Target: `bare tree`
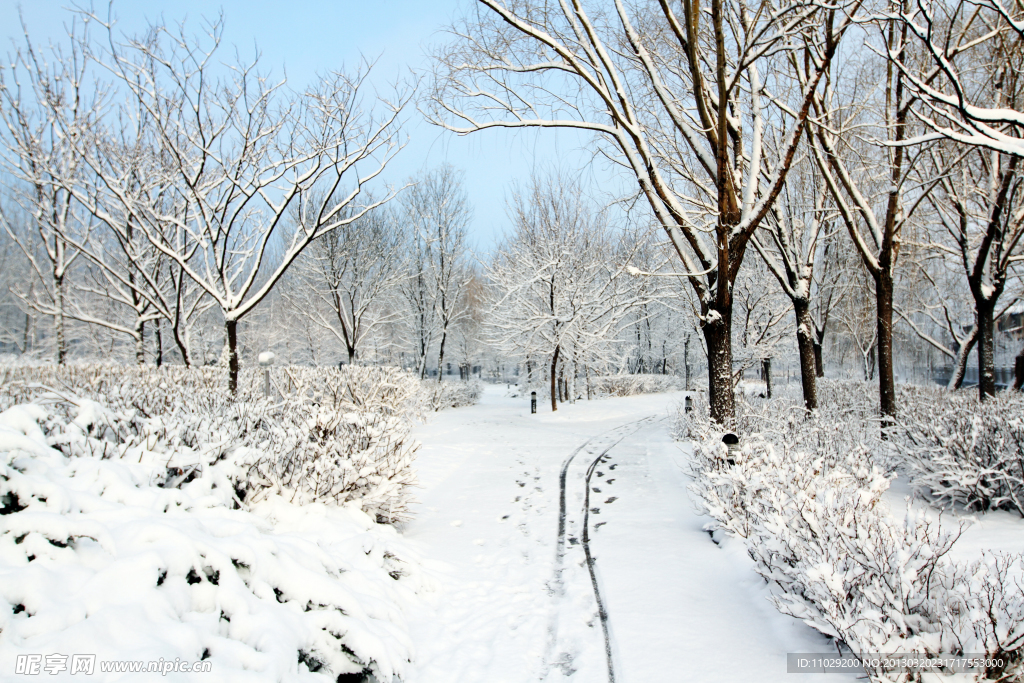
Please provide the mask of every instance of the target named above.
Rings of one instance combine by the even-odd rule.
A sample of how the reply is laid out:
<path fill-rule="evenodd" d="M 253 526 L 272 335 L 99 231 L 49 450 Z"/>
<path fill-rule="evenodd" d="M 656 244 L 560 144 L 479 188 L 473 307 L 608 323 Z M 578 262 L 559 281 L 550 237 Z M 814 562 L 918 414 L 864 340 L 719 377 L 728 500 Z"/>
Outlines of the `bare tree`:
<path fill-rule="evenodd" d="M 77 149 L 91 147 L 90 129 L 97 124 L 103 90 L 86 83 L 90 60 L 78 40 L 83 25 L 75 21 L 70 28 L 71 42 L 67 51 L 57 48 L 43 53 L 34 48 L 23 23 L 24 46 L 16 51 L 0 69 L 0 119 L 4 128 L 0 140 L 6 151 L 1 160 L 12 181 L 9 185 L 9 196 L 24 213 L 31 217 L 32 233 L 16 230 L 12 205 L 0 205 L 0 219 L 9 237 L 26 256 L 39 286 L 15 291 L 28 305 L 53 318 L 56 362 L 64 364 L 67 352 L 66 325 L 68 275 L 80 252 L 71 242 L 85 242 L 92 226 L 76 203 L 73 194 L 66 189 L 63 179 L 80 177 L 83 171 Z"/>
<path fill-rule="evenodd" d="M 114 81 L 125 103 L 118 113 L 96 122 L 98 138 L 119 139 L 109 129 L 112 120 L 122 127 L 135 111 L 145 114 L 134 120 L 136 140 L 153 140 L 156 147 L 134 146 L 150 153 L 119 155 L 120 146 L 74 146 L 79 159 L 88 165 L 97 183 L 84 187 L 65 177 L 65 187 L 83 200 L 101 194 L 99 205 L 122 207 L 104 220 L 115 225 L 119 216 L 130 216 L 143 236 L 213 300 L 223 313 L 230 389 L 235 390 L 238 372 L 237 323 L 264 299 L 304 249 L 321 236 L 350 223 L 393 197 L 389 192 L 351 212 L 343 211 L 360 197 L 366 183 L 377 177 L 397 150 L 397 120 L 406 97 L 399 94 L 395 102 L 381 101 L 383 112 L 379 117 L 364 105 L 363 89 L 370 67 L 366 63 L 352 75 L 331 71 L 302 93 L 288 94 L 283 81 L 273 84 L 257 71 L 258 61 L 237 64 L 224 79 L 215 60 L 222 31 L 220 20 L 208 27 L 208 43 L 191 37 L 183 25 L 174 31 L 158 23 L 144 36 L 117 42 L 112 22 L 89 13 L 88 18 L 106 30 L 108 41 L 91 53 Z M 137 177 L 155 179 L 162 192 L 160 203 L 141 199 L 136 187 Z M 298 216 L 294 230 L 281 237 L 292 211 Z M 278 239 L 283 243 L 272 263 L 270 248 Z M 62 130 L 71 130 L 71 122 L 57 119 Z"/>
<path fill-rule="evenodd" d="M 907 88 L 904 73 L 888 64 L 869 62 L 859 67 L 849 66 L 859 74 L 845 80 L 846 87 L 836 87 L 829 78 L 823 91 L 814 97 L 817 124 L 813 131 L 813 156 L 843 222 L 846 226 L 874 288 L 876 330 L 874 334 L 878 374 L 880 411 L 886 422 L 897 414 L 893 348 L 893 300 L 896 271 L 904 230 L 934 184 L 933 180 L 919 187 L 908 170 L 914 165 L 911 151 L 906 144 L 910 137 L 910 117 L 915 98 Z M 907 44 L 907 28 L 891 18 L 881 22 L 873 35 L 882 46 L 877 51 L 902 54 Z"/>
<path fill-rule="evenodd" d="M 327 332 L 343 344 L 350 365 L 361 358 L 360 351 L 366 339 L 376 327 L 394 319 L 398 313 L 385 307 L 386 299 L 406 277 L 402 261 L 402 237 L 396 219 L 384 206 L 318 238 L 298 263 L 297 275 L 301 285 L 294 295 L 285 295 L 291 304 L 316 327 Z"/>
<path fill-rule="evenodd" d="M 442 369 L 450 327 L 466 315 L 465 300 L 462 293 L 471 278 L 467 263 L 467 228 L 472 213 L 462 182 L 461 174 L 449 165 L 442 165 L 417 179 L 403 196 L 402 201 L 408 229 L 417 233 L 414 239 L 418 240 L 423 251 L 423 284 L 427 289 L 422 302 L 425 306 L 428 298 L 433 305 L 438 337 L 438 382 L 442 377 Z M 424 354 L 428 345 L 420 344 Z M 421 375 L 426 371 L 423 361 Z"/>
<path fill-rule="evenodd" d="M 900 5 L 894 16 L 928 59 L 921 65 L 890 49 L 890 56 L 921 104 L 914 113 L 924 126 L 924 132 L 908 142 L 917 143 L 943 138 L 961 144 L 959 148 L 948 143 L 932 151 L 932 166 L 944 162 L 951 172 L 941 182 L 941 199 L 934 206 L 949 239 L 929 245 L 946 251 L 961 264 L 974 302 L 979 369 L 979 395 L 982 400 L 995 394 L 994 334 L 998 303 L 1013 264 L 1024 259 L 1019 246 L 1024 233 L 1024 207 L 1019 206 L 1020 180 L 1019 164 L 1024 151 L 1020 138 L 1024 130 L 1024 77 L 1024 13 L 1018 3 L 1010 5 L 998 0 L 957 0 L 949 4 L 920 0 Z M 962 152 L 963 145 L 980 149 L 967 155 Z"/>
<path fill-rule="evenodd" d="M 946 169 L 932 198 L 933 207 L 945 234 L 936 234 L 926 246 L 947 256 L 956 264 L 966 280 L 973 303 L 974 322 L 972 340 L 976 339 L 979 366 L 978 385 L 981 400 L 995 395 L 995 365 L 994 350 L 995 322 L 1016 299 L 1011 300 L 999 312 L 999 300 L 1006 288 L 1013 264 L 1023 258 L 1020 241 L 1024 235 L 1024 181 L 1018 167 L 1021 158 L 983 149 L 969 149 L 965 155 L 948 144 L 931 149 L 932 162 L 929 167 Z M 946 153 L 957 158 L 949 162 Z"/>
<path fill-rule="evenodd" d="M 722 423 L 734 417 L 731 338 L 732 286 L 750 238 L 764 220 L 782 188 L 807 120 L 811 100 L 859 6 L 859 0 L 832 6 L 811 0 L 725 3 L 721 0 L 695 0 L 600 4 L 585 8 L 582 0 L 508 2 L 479 0 L 481 11 L 451 28 L 456 41 L 436 55 L 435 83 L 429 95 L 429 116 L 437 123 L 461 134 L 494 128 L 576 128 L 596 135 L 601 151 L 636 179 L 639 190 L 667 235 L 697 295 L 709 357 L 709 386 L 712 417 Z"/>
<path fill-rule="evenodd" d="M 815 266 L 823 257 L 836 215 L 828 199 L 824 182 L 811 163 L 804 159 L 800 165 L 800 172 L 790 175 L 778 201 L 770 213 L 763 229 L 752 237 L 752 242 L 792 304 L 795 317 L 804 406 L 809 412 L 817 409 L 817 379 L 820 366 L 821 344 L 829 309 L 827 305 L 819 308 L 824 314 L 816 321 L 812 311 L 816 287 Z M 832 292 L 826 288 L 826 298 Z"/>
<path fill-rule="evenodd" d="M 509 353 L 530 359 L 547 358 L 552 410 L 557 410 L 559 367 L 592 362 L 613 352 L 627 314 L 636 304 L 632 288 L 613 265 L 613 251 L 604 215 L 586 204 L 577 183 L 554 175 L 544 181 L 535 177 L 527 189 L 516 194 L 509 209 L 515 230 L 499 247 L 488 269 L 488 277 L 494 290 L 494 301 L 489 322 L 493 341 Z"/>

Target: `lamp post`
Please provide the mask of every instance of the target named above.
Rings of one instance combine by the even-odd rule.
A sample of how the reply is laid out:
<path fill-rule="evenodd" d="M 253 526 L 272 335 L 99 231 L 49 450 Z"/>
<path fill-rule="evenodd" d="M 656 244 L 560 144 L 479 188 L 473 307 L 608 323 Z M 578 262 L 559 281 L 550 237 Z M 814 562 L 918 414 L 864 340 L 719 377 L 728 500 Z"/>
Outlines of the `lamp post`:
<path fill-rule="evenodd" d="M 269 398 L 270 388 L 270 368 L 273 364 L 275 359 L 275 353 L 268 351 L 259 354 L 258 359 L 259 365 L 264 368 L 264 396 Z"/>
<path fill-rule="evenodd" d="M 532 390 L 531 395 L 531 414 L 535 414 L 537 411 L 537 392 Z"/>

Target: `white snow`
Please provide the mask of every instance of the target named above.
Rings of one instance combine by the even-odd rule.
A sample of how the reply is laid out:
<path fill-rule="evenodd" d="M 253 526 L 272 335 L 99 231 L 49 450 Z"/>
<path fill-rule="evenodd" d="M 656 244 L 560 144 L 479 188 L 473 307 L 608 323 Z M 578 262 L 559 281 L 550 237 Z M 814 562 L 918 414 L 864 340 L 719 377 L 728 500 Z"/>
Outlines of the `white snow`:
<path fill-rule="evenodd" d="M 300 650 L 345 672 L 362 667 L 337 647 L 337 635 L 362 663 L 372 661 L 382 680 L 410 683 L 504 683 L 608 680 L 604 634 L 582 544 L 587 470 L 603 454 L 590 476 L 589 547 L 605 608 L 615 680 L 621 683 L 657 681 L 788 681 L 786 653 L 830 653 L 835 646 L 802 622 L 778 613 L 740 540 L 708 532 L 687 485 L 687 445 L 672 440 L 670 429 L 682 392 L 559 404 L 559 411 L 530 414 L 529 400 L 490 384 L 478 405 L 435 413 L 411 434 L 423 444 L 416 460 L 420 486 L 412 520 L 395 528 L 375 523 L 355 506 L 294 505 L 274 495 L 246 510 L 228 508 L 221 494 L 197 481 L 174 490 L 155 487 L 152 465 L 124 459 L 68 458 L 51 448 L 38 424 L 47 414 L 36 405 L 17 406 L 0 414 L 0 473 L 29 508 L 0 517 L 0 608 L 0 672 L 7 675 L 19 653 L 97 653 L 101 659 L 211 658 L 214 674 L 171 674 L 167 680 L 329 680 L 296 661 Z M 980 516 L 954 549 L 968 560 L 984 548 L 1022 549 L 1019 518 L 1001 513 Z M 558 546 L 560 472 L 574 452 L 566 471 L 565 545 Z M 83 403 L 74 417 L 78 428 L 87 431 L 98 409 Z M 801 681 L 854 681 L 854 674 L 802 674 Z M 898 483 L 887 495 L 895 502 L 906 492 Z"/>
<path fill-rule="evenodd" d="M 675 393 L 560 404 L 559 411 L 530 414 L 528 399 L 506 398 L 504 387 L 488 386 L 479 405 L 440 414 L 413 432 L 422 445 L 417 460 L 422 502 L 404 533 L 419 549 L 441 586 L 429 601 L 436 613 L 426 612 L 409 622 L 418 653 L 406 683 L 438 682 L 605 681 L 607 676 L 602 632 L 580 542 L 581 529 L 569 519 L 562 589 L 555 580 L 560 468 L 564 460 L 587 439 L 649 416 L 655 419 L 611 448 L 609 461 L 597 467 L 591 481 L 590 544 L 608 613 L 616 681 L 792 680 L 786 672 L 786 652 L 830 652 L 828 642 L 808 627 L 775 611 L 739 542 L 717 546 L 702 528 L 708 520 L 696 514 L 682 469 L 685 453 L 669 436 L 669 409 L 683 397 Z M 578 454 L 568 472 L 567 509 L 581 511 L 585 469 L 608 443 L 598 439 Z M 827 680 L 838 683 L 855 677 L 832 674 Z M 820 680 L 815 674 L 803 674 L 801 680 Z"/>

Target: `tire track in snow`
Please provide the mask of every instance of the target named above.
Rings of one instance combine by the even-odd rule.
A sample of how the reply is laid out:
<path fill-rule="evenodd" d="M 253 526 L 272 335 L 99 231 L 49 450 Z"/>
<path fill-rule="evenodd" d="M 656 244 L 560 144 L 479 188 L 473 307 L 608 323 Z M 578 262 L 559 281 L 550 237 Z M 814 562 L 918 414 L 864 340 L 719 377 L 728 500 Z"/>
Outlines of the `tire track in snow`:
<path fill-rule="evenodd" d="M 554 576 L 551 586 L 555 599 L 561 598 L 565 591 L 563 574 L 566 549 L 565 532 L 568 518 L 566 500 L 568 470 L 576 456 L 593 442 L 611 438 L 615 439 L 604 448 L 590 464 L 586 472 L 583 517 L 582 543 L 603 633 L 609 683 L 615 683 L 615 676 L 607 611 L 604 605 L 595 571 L 594 560 L 589 549 L 589 505 L 590 483 L 593 471 L 612 449 L 627 437 L 637 432 L 644 424 L 654 420 L 655 416 L 651 415 L 619 426 L 586 440 L 571 453 L 562 464 L 559 477 L 559 515 Z M 556 606 L 549 630 L 549 637 L 544 658 L 550 668 L 557 665 L 567 666 L 569 662 L 553 662 L 552 657 L 556 644 L 558 627 L 558 611 Z"/>

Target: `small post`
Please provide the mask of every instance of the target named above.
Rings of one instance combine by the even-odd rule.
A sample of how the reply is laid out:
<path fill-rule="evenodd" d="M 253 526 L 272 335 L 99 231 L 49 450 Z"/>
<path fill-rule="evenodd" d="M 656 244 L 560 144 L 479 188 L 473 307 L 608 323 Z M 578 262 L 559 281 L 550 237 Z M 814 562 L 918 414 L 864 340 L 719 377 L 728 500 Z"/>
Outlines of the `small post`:
<path fill-rule="evenodd" d="M 270 368 L 273 364 L 275 359 L 275 353 L 268 351 L 259 354 L 258 359 L 259 364 L 264 368 L 264 394 L 265 398 L 268 398 L 270 393 Z"/>
<path fill-rule="evenodd" d="M 739 444 L 739 437 L 734 433 L 729 432 L 723 436 L 722 441 L 726 446 L 728 451 L 727 462 L 730 466 L 735 464 L 740 451 Z"/>
<path fill-rule="evenodd" d="M 762 376 L 766 385 L 766 398 L 772 399 L 773 388 L 771 358 L 762 358 Z"/>
<path fill-rule="evenodd" d="M 687 395 L 684 401 L 684 406 L 685 413 L 690 414 L 693 410 L 693 401 L 691 396 Z"/>
<path fill-rule="evenodd" d="M 531 395 L 531 414 L 535 414 L 537 411 L 537 392 L 532 390 Z"/>

